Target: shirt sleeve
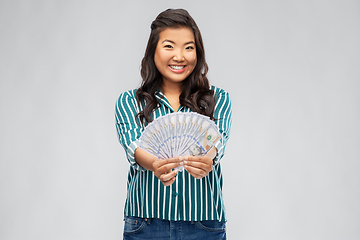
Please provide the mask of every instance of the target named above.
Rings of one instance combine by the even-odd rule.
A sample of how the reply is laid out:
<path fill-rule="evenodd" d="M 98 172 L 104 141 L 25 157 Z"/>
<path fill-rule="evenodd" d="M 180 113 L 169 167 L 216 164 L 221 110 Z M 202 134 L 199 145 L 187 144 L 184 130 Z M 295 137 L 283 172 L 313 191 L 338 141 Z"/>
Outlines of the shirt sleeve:
<path fill-rule="evenodd" d="M 229 138 L 232 121 L 232 114 L 231 101 L 229 93 L 222 89 L 217 88 L 213 91 L 215 91 L 215 101 L 216 101 L 214 114 L 215 122 L 215 123 L 218 127 L 219 131 L 222 136 L 222 137 L 215 146 L 217 150 L 217 155 L 214 160 L 214 165 L 217 165 L 224 155 L 225 154 L 225 150 L 226 144 Z"/>
<path fill-rule="evenodd" d="M 141 135 L 142 129 L 141 125 L 136 122 L 136 115 L 138 110 L 137 105 L 135 94 L 135 89 L 121 94 L 119 97 L 115 107 L 115 116 L 117 133 L 118 139 L 120 143 L 123 147 L 125 151 L 128 161 L 134 169 L 144 171 L 145 169 L 136 163 L 134 155 L 135 150 L 140 144 L 139 139 Z"/>

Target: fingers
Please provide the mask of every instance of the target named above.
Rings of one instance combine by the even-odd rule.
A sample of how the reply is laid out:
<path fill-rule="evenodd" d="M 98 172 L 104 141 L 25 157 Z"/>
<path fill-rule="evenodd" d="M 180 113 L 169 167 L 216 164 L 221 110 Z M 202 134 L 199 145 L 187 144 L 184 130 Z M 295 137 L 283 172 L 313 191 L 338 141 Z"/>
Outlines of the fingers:
<path fill-rule="evenodd" d="M 173 171 L 170 171 L 172 172 L 166 174 L 162 174 L 159 179 L 163 184 L 164 186 L 168 186 L 174 183 L 176 175 L 177 175 L 178 171 L 177 169 Z"/>
<path fill-rule="evenodd" d="M 159 177 L 158 178 L 163 174 L 170 171 L 170 170 L 180 166 L 183 165 L 183 161 L 182 163 L 183 158 L 181 157 L 174 157 L 176 158 L 162 159 L 158 159 L 153 162 L 153 167 L 155 176 Z"/>
<path fill-rule="evenodd" d="M 197 157 L 187 156 L 189 157 L 185 157 L 184 166 L 185 168 L 194 178 L 199 179 L 200 179 L 208 175 L 209 172 L 212 171 L 212 164 L 213 162 L 211 158 L 207 157 Z"/>
<path fill-rule="evenodd" d="M 155 168 L 160 168 L 160 167 L 169 165 L 172 166 L 176 166 L 176 167 L 179 166 L 183 159 L 182 157 L 173 157 L 175 158 L 163 159 L 159 159 L 155 160 L 153 164 Z M 175 167 L 173 167 L 171 167 L 173 168 Z"/>
<path fill-rule="evenodd" d="M 186 166 L 190 166 L 201 169 L 207 172 L 210 172 L 212 169 L 213 160 L 210 158 L 205 156 L 199 157 L 189 156 L 185 156 L 184 159 L 185 159 L 184 164 Z"/>
<path fill-rule="evenodd" d="M 183 161 L 182 163 L 183 158 L 181 157 L 173 157 L 175 158 L 163 159 L 158 159 L 153 162 L 153 171 L 155 176 L 162 182 L 164 186 L 168 186 L 174 183 L 178 170 L 171 171 L 173 169 L 182 165 L 183 165 Z"/>
<path fill-rule="evenodd" d="M 185 168 L 189 174 L 193 176 L 193 177 L 197 179 L 201 179 L 209 174 L 205 171 L 200 169 L 189 166 L 185 166 Z"/>
<path fill-rule="evenodd" d="M 188 156 L 184 157 L 177 157 L 166 159 L 158 159 L 153 162 L 154 175 L 162 182 L 164 186 L 168 186 L 174 183 L 178 170 L 171 170 L 183 165 L 190 175 L 191 174 L 195 179 L 200 179 L 208 175 L 208 174 L 212 169 L 213 160 L 209 157 L 205 156 Z"/>

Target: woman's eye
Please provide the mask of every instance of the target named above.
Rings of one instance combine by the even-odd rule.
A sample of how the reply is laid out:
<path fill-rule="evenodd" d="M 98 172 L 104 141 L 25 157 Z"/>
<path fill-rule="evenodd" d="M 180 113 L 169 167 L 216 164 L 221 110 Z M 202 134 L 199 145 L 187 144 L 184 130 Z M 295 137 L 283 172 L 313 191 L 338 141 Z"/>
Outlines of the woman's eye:
<path fill-rule="evenodd" d="M 166 45 L 163 47 L 168 48 L 174 48 L 170 45 Z"/>
<path fill-rule="evenodd" d="M 190 46 L 186 47 L 186 49 L 194 49 L 194 47 L 193 46 Z"/>

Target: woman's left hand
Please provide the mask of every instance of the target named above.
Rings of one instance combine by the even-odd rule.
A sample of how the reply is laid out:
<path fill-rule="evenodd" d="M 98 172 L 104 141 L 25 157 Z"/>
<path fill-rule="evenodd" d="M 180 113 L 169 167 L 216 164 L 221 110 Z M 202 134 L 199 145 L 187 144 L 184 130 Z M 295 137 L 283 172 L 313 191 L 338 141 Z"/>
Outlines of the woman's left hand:
<path fill-rule="evenodd" d="M 213 161 L 210 157 L 206 156 L 185 156 L 184 159 L 184 166 L 190 175 L 197 179 L 200 179 L 208 175 L 209 172 L 212 171 L 212 167 Z"/>

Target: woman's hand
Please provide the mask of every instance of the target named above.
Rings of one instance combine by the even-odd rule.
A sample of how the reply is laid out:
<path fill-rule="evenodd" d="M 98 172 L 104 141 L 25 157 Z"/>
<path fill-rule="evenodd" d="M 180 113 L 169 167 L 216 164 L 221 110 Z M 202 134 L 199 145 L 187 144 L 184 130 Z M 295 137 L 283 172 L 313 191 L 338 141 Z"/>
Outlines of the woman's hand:
<path fill-rule="evenodd" d="M 212 171 L 212 166 L 213 162 L 212 158 L 211 158 L 207 156 L 185 156 L 184 159 L 185 159 L 184 164 L 185 169 L 187 170 L 190 175 L 197 179 L 200 179 L 208 175 L 209 172 Z"/>
<path fill-rule="evenodd" d="M 178 172 L 177 168 L 176 170 L 171 170 L 173 169 L 182 165 L 183 165 L 183 161 L 182 163 L 183 158 L 181 157 L 173 157 L 175 158 L 163 159 L 156 159 L 152 164 L 152 168 L 155 176 L 162 182 L 164 186 L 168 186 L 174 183 L 176 176 Z"/>
<path fill-rule="evenodd" d="M 200 179 L 208 175 L 209 172 L 212 171 L 213 161 L 217 154 L 217 150 L 214 146 L 205 156 L 185 156 L 184 159 L 185 159 L 184 164 L 185 169 L 196 179 Z"/>
<path fill-rule="evenodd" d="M 136 162 L 141 166 L 146 169 L 150 171 L 153 171 L 155 176 L 165 185 L 163 186 L 168 186 L 174 183 L 178 170 L 172 171 L 172 169 L 173 169 L 182 165 L 183 165 L 183 158 L 181 157 L 177 157 L 166 159 L 159 159 L 151 154 L 143 150 L 144 149 L 137 148 L 134 154 Z"/>

